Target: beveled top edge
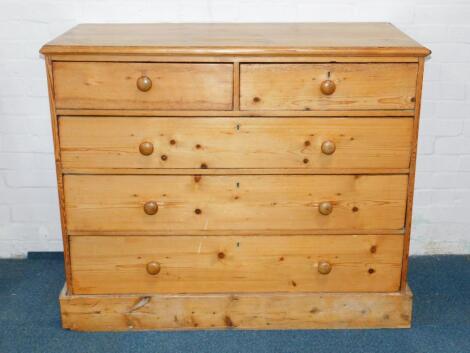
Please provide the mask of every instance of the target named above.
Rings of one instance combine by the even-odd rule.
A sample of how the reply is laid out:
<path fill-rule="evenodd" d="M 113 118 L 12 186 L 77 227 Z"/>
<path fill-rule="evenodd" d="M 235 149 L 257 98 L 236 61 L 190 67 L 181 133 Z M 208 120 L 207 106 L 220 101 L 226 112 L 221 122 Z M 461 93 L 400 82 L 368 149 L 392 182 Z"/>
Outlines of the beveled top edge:
<path fill-rule="evenodd" d="M 78 25 L 45 45 L 41 49 L 41 53 L 46 55 L 71 54 L 85 55 L 89 54 L 134 55 L 203 55 L 304 56 L 425 56 L 431 52 L 389 23 L 205 23 L 195 23 L 169 24 L 161 23 L 159 24 L 84 24 Z"/>

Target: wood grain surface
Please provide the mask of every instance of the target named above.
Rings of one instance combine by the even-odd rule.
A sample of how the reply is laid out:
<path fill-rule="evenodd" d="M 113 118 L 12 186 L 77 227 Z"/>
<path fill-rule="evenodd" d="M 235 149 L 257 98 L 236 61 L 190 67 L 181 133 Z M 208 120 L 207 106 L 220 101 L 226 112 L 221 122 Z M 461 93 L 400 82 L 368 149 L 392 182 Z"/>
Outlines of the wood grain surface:
<path fill-rule="evenodd" d="M 43 46 L 41 50 L 42 54 L 109 54 L 208 55 L 313 55 L 328 56 L 332 55 L 347 56 L 426 56 L 431 52 L 389 23 L 376 23 L 280 23 L 182 24 L 81 24 Z"/>
<path fill-rule="evenodd" d="M 424 58 L 431 52 L 388 23 L 352 23 L 240 24 L 80 24 L 41 48 L 46 56 L 67 284 L 60 298 L 62 326 L 79 331 L 218 328 L 272 329 L 410 327 L 412 294 L 406 286 Z M 320 148 L 325 141 L 334 152 L 328 156 Z"/>
<path fill-rule="evenodd" d="M 232 110 L 233 64 L 163 63 L 67 62 L 53 62 L 53 70 L 55 85 L 55 99 L 57 108 L 88 109 L 121 109 L 125 110 L 134 109 L 181 110 Z M 137 80 L 143 76 L 150 78 L 152 82 L 152 86 L 150 90 L 144 92 L 137 89 Z"/>
<path fill-rule="evenodd" d="M 386 328 L 409 328 L 411 324 L 412 308 L 412 294 L 407 286 L 403 291 L 384 293 L 246 293 L 208 294 L 188 294 L 184 295 L 170 294 L 124 295 L 72 295 L 63 290 L 60 296 L 62 323 L 64 328 L 82 331 L 168 330 L 213 329 L 343 329 Z"/>
<path fill-rule="evenodd" d="M 380 229 L 401 230 L 404 225 L 405 206 L 407 195 L 407 175 L 343 175 L 339 176 L 321 175 L 264 175 L 212 176 L 93 175 L 65 175 L 64 182 L 67 221 L 69 234 L 84 231 L 95 233 L 126 232 L 133 234 L 148 232 L 155 234 L 180 234 L 184 235 L 226 231 L 236 233 L 242 231 L 257 234 L 266 230 L 308 232 L 312 230 L 369 230 Z M 143 210 L 145 202 L 156 201 L 160 209 L 155 215 L 149 216 Z M 328 215 L 319 214 L 319 207 L 322 202 L 330 202 L 334 210 Z"/>
<path fill-rule="evenodd" d="M 239 237 L 231 236 L 71 236 L 71 257 L 74 294 L 180 293 L 249 292 L 304 292 L 308 291 L 331 292 L 359 291 L 363 292 L 398 291 L 400 283 L 403 235 L 314 235 L 308 236 Z M 146 266 L 150 262 L 157 262 L 160 266 L 160 273 L 153 275 L 147 273 Z M 331 267 L 331 272 L 322 275 L 318 270 L 319 262 L 327 262 Z"/>
<path fill-rule="evenodd" d="M 310 110 L 357 110 L 380 109 L 415 109 L 415 90 L 418 65 L 410 63 L 350 64 L 299 64 L 241 64 L 240 71 L 240 110 L 291 110 L 295 111 Z M 323 94 L 320 89 L 320 84 L 326 80 L 334 81 L 337 89 L 330 95 Z"/>
<path fill-rule="evenodd" d="M 322 170 L 326 173 L 347 169 L 367 169 L 371 171 L 385 169 L 407 169 L 409 165 L 413 120 L 409 118 L 265 118 L 179 118 L 97 117 L 61 117 L 59 121 L 61 145 L 62 166 L 70 172 L 82 169 L 103 169 L 113 173 L 115 169 L 135 169 L 136 174 L 141 169 L 196 169 L 205 164 L 208 169 L 265 169 L 286 168 L 306 170 Z M 154 150 L 150 155 L 143 155 L 138 148 L 144 142 L 153 144 Z M 321 147 L 327 141 L 333 142 L 336 148 L 333 154 L 323 154 Z"/>

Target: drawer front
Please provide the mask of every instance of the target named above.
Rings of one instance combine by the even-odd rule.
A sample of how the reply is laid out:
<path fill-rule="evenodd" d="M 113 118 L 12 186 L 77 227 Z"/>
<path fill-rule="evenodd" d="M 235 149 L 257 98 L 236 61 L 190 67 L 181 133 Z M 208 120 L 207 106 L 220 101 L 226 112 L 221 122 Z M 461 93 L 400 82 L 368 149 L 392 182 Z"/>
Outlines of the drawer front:
<path fill-rule="evenodd" d="M 57 108 L 84 109 L 144 109 L 167 110 L 232 110 L 233 92 L 233 64 L 196 64 L 174 63 L 117 63 L 95 62 L 53 62 L 55 101 Z"/>
<path fill-rule="evenodd" d="M 237 237 L 233 236 L 168 236 L 164 237 L 138 236 L 77 236 L 71 237 L 71 259 L 73 288 L 74 294 L 166 293 L 237 292 L 258 292 L 281 291 L 294 292 L 317 291 L 332 292 L 353 291 L 395 291 L 399 289 L 403 240 L 402 235 L 374 235 L 348 236 L 318 235 L 312 236 Z"/>
<path fill-rule="evenodd" d="M 336 175 L 251 175 L 217 176 L 89 175 L 65 175 L 64 182 L 67 229 L 70 234 L 89 233 L 93 235 L 106 234 L 179 234 L 183 235 L 200 234 L 232 234 L 295 231 L 308 232 L 312 230 L 344 230 L 403 229 L 408 175 Z"/>
<path fill-rule="evenodd" d="M 409 168 L 413 122 L 411 118 L 190 118 L 80 117 L 60 117 L 60 141 L 62 165 L 66 169 L 140 168 L 277 168 L 322 169 L 335 170 L 347 168 Z"/>
<path fill-rule="evenodd" d="M 242 110 L 378 110 L 401 109 L 414 109 L 415 103 L 415 90 L 418 64 L 391 63 L 379 64 L 241 64 L 240 71 L 240 106 Z"/>

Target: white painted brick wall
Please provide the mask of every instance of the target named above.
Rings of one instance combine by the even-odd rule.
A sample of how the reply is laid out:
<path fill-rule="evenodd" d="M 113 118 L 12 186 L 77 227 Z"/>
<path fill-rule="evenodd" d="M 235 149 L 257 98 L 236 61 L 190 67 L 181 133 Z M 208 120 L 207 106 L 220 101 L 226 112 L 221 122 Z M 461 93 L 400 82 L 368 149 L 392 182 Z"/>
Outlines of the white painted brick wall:
<path fill-rule="evenodd" d="M 267 22 L 330 21 L 390 21 L 434 51 L 426 65 L 413 227 L 412 254 L 452 253 L 470 253 L 470 0 L 332 0 L 322 3 L 306 0 L 76 0 L 0 0 L 0 257 L 22 257 L 29 251 L 61 250 L 60 230 L 44 62 L 37 52 L 42 44 L 78 23 L 87 22 Z"/>

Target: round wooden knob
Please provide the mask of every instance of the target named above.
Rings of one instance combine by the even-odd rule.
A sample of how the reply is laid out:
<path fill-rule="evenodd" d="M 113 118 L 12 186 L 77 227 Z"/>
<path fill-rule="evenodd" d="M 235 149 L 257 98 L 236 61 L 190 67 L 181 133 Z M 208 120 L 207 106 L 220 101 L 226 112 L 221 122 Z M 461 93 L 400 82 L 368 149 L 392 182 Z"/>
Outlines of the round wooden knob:
<path fill-rule="evenodd" d="M 329 202 L 323 202 L 319 204 L 319 212 L 323 215 L 328 215 L 332 212 L 333 208 L 332 204 Z"/>
<path fill-rule="evenodd" d="M 321 92 L 325 95 L 330 95 L 334 93 L 336 88 L 336 84 L 331 80 L 326 80 L 321 83 L 320 88 Z"/>
<path fill-rule="evenodd" d="M 141 154 L 147 156 L 152 154 L 154 150 L 154 147 L 152 143 L 150 142 L 142 142 L 139 146 L 139 150 Z"/>
<path fill-rule="evenodd" d="M 153 215 L 157 213 L 158 211 L 158 204 L 154 201 L 149 201 L 144 204 L 144 212 L 148 215 Z"/>
<path fill-rule="evenodd" d="M 152 82 L 150 78 L 146 76 L 142 76 L 138 78 L 137 83 L 137 88 L 141 91 L 145 92 L 150 90 L 152 86 Z"/>
<path fill-rule="evenodd" d="M 332 267 L 330 263 L 326 261 L 320 261 L 318 264 L 318 272 L 325 275 L 330 273 L 332 269 Z"/>
<path fill-rule="evenodd" d="M 336 149 L 335 143 L 333 141 L 327 140 L 322 143 L 321 148 L 322 153 L 327 154 L 325 155 L 330 155 L 334 153 Z"/>
<path fill-rule="evenodd" d="M 151 275 L 156 275 L 160 272 L 161 268 L 161 264 L 155 261 L 151 261 L 153 262 L 149 262 L 146 266 L 147 273 Z"/>

